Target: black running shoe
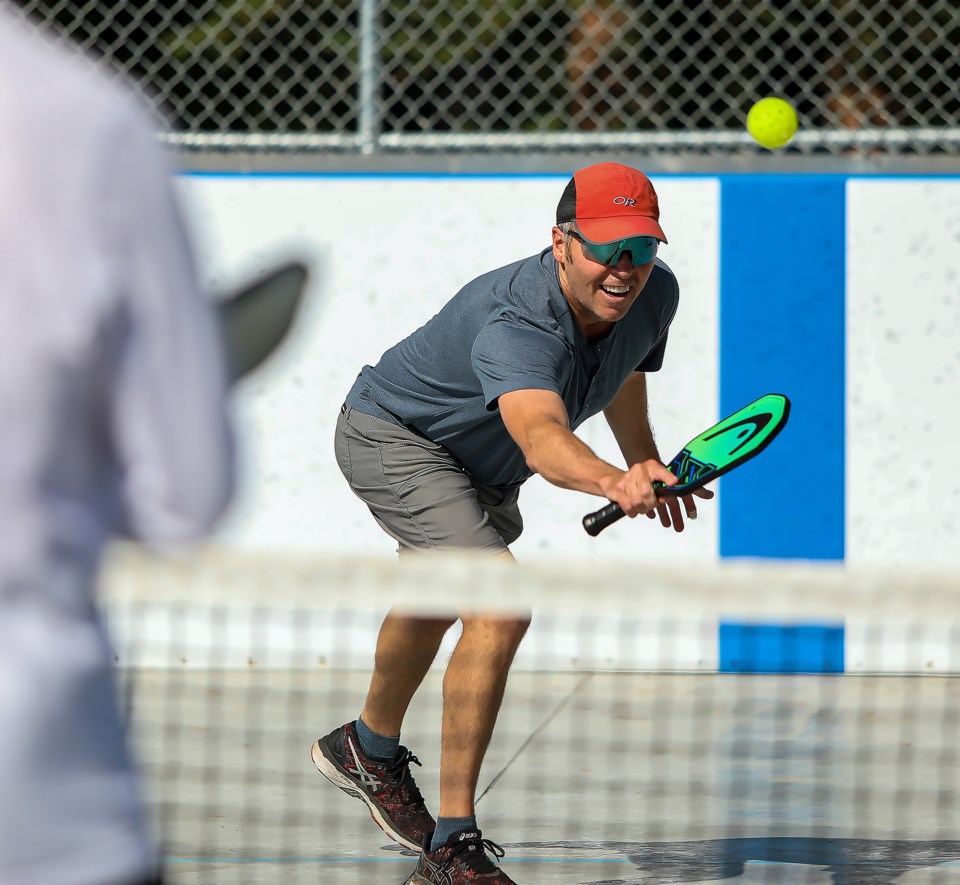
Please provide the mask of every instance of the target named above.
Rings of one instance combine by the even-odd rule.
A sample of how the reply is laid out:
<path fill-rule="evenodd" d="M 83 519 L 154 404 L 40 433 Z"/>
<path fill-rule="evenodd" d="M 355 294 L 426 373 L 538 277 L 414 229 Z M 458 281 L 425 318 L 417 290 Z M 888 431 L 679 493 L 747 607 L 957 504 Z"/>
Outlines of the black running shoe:
<path fill-rule="evenodd" d="M 332 783 L 349 795 L 357 797 L 366 803 L 373 819 L 384 832 L 398 843 L 413 850 L 420 850 L 425 837 L 433 832 L 436 825 L 410 772 L 410 763 L 421 764 L 415 756 L 402 745 L 393 763 L 383 763 L 372 760 L 363 753 L 356 731 L 356 722 L 350 722 L 317 740 L 311 749 L 311 757 L 320 772 Z"/>
<path fill-rule="evenodd" d="M 487 852 L 498 860 L 504 856 L 504 850 L 491 841 L 483 838 L 479 829 L 455 834 L 434 852 L 429 852 L 431 835 L 425 838 L 416 869 L 404 885 L 460 885 L 464 883 L 482 883 L 486 885 L 518 885 L 489 859 Z"/>

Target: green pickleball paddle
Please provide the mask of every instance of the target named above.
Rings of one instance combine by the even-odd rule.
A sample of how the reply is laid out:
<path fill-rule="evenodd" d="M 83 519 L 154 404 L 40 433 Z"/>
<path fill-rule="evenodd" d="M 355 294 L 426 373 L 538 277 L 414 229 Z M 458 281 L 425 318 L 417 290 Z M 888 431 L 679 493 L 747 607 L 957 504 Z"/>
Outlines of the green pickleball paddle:
<path fill-rule="evenodd" d="M 693 438 L 673 459 L 667 467 L 680 479 L 676 485 L 668 487 L 659 482 L 654 485 L 659 496 L 681 496 L 696 490 L 754 457 L 765 449 L 787 423 L 790 410 L 790 401 L 785 395 L 772 393 L 762 396 Z M 588 534 L 595 536 L 625 515 L 617 503 L 611 503 L 603 508 L 584 517 L 583 524 Z"/>

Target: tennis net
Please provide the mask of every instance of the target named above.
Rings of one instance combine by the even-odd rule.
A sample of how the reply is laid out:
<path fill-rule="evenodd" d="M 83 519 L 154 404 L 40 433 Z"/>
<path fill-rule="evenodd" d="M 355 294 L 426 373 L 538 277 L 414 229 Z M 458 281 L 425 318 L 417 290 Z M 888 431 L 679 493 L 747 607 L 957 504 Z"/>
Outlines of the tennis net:
<path fill-rule="evenodd" d="M 303 560 L 213 552 L 187 558 L 156 559 L 122 550 L 111 559 L 100 597 L 116 652 L 118 680 L 165 856 L 165 874 L 172 883 L 404 882 L 416 863 L 412 853 L 393 844 L 370 821 L 363 805 L 334 789 L 312 766 L 309 751 L 314 739 L 358 715 L 364 703 L 379 622 L 392 605 L 427 617 L 452 611 L 533 612 L 533 621 L 517 655 L 479 785 L 478 822 L 505 849 L 504 870 L 522 883 L 628 883 L 716 881 L 746 874 L 749 880 L 887 882 L 907 872 L 913 881 L 945 881 L 960 874 L 960 678 L 960 581 L 955 576 L 860 572 L 836 567 L 743 564 L 717 568 L 647 568 L 637 563 L 508 565 L 462 557 L 423 556 L 394 561 L 354 559 Z M 401 738 L 424 764 L 413 773 L 429 807 L 437 811 L 443 666 L 457 637 L 454 627 L 410 709 Z"/>

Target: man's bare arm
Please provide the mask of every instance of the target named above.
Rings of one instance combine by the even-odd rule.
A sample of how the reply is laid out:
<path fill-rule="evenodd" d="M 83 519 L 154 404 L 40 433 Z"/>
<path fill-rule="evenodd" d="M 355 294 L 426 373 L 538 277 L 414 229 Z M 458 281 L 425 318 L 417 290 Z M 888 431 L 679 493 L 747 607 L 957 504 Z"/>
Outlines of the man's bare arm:
<path fill-rule="evenodd" d="M 677 480 L 657 459 L 651 459 L 631 466 L 625 471 L 601 459 L 570 431 L 567 412 L 560 397 L 552 391 L 529 389 L 510 392 L 501 396 L 498 402 L 502 419 L 508 431 L 524 453 L 528 466 L 551 484 L 604 497 L 619 504 L 630 517 L 656 507 L 657 501 L 652 485 L 657 479 L 671 485 Z"/>
<path fill-rule="evenodd" d="M 604 411 L 604 415 L 616 439 L 628 466 L 637 463 L 651 459 L 661 460 L 654 438 L 649 419 L 646 375 L 640 372 L 634 372 L 624 383 L 617 395 Z"/>

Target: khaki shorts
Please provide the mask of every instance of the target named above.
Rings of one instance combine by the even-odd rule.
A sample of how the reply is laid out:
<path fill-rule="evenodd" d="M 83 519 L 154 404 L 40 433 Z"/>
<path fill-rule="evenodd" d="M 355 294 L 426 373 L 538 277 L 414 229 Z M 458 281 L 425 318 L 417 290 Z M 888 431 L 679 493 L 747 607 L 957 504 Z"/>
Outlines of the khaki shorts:
<path fill-rule="evenodd" d="M 445 448 L 406 428 L 363 413 L 344 405 L 338 418 L 335 437 L 335 453 L 340 468 L 354 493 L 365 503 L 383 530 L 400 544 L 400 550 L 447 550 L 464 549 L 502 552 L 521 535 L 523 525 L 518 506 L 519 487 L 500 488 L 485 485 L 473 479 Z"/>

